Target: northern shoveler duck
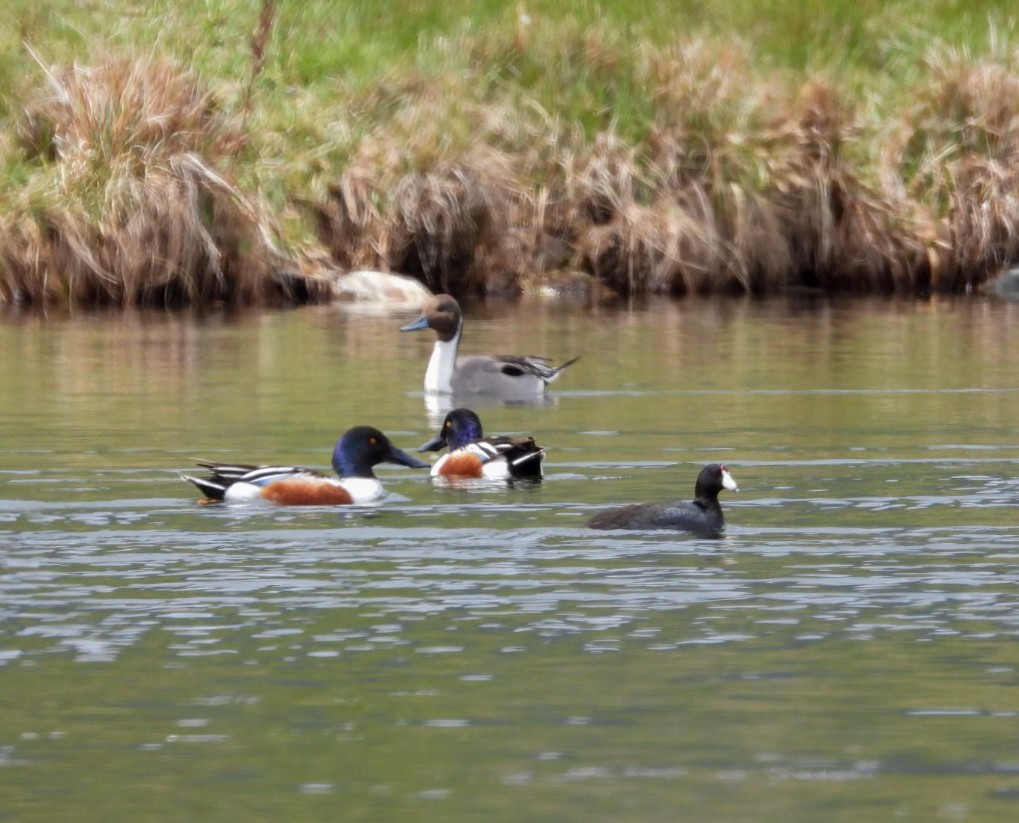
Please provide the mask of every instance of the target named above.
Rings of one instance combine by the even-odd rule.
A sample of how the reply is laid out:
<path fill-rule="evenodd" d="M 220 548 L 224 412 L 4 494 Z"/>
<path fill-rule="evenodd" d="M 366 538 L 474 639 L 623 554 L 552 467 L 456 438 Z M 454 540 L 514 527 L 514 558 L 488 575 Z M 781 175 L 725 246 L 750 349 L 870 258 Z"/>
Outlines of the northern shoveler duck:
<path fill-rule="evenodd" d="M 236 501 L 263 499 L 282 505 L 331 505 L 368 503 L 382 497 L 384 490 L 372 468 L 379 463 L 388 462 L 415 468 L 428 468 L 429 464 L 396 448 L 380 430 L 366 426 L 350 428 L 337 442 L 332 457 L 332 466 L 338 477 L 331 477 L 314 470 L 298 467 L 242 465 L 232 465 L 201 461 L 197 464 L 211 471 L 211 476 L 205 479 L 181 474 L 182 479 L 193 484 L 207 496 L 203 502 Z"/>
<path fill-rule="evenodd" d="M 599 529 L 657 530 L 664 529 L 692 532 L 702 536 L 719 536 L 724 526 L 724 518 L 717 495 L 723 490 L 738 491 L 737 483 L 723 464 L 711 464 L 701 470 L 696 481 L 694 500 L 631 505 L 601 513 L 590 519 L 587 524 L 590 528 Z"/>
<path fill-rule="evenodd" d="M 426 393 L 469 395 L 495 395 L 506 400 L 531 400 L 542 395 L 547 385 L 555 380 L 565 369 L 580 357 L 575 357 L 560 366 L 552 366 L 547 358 L 534 356 L 488 355 L 457 357 L 463 322 L 460 306 L 452 296 L 440 293 L 426 302 L 418 319 L 402 327 L 401 332 L 430 328 L 436 332 L 437 338 L 425 375 L 424 388 Z"/>
<path fill-rule="evenodd" d="M 418 451 L 437 451 L 446 446 L 451 450 L 431 466 L 431 477 L 463 477 L 497 479 L 541 479 L 541 464 L 545 453 L 532 437 L 484 436 L 481 421 L 475 412 L 466 408 L 457 408 L 447 414 L 437 435 L 431 440 L 419 447 Z"/>

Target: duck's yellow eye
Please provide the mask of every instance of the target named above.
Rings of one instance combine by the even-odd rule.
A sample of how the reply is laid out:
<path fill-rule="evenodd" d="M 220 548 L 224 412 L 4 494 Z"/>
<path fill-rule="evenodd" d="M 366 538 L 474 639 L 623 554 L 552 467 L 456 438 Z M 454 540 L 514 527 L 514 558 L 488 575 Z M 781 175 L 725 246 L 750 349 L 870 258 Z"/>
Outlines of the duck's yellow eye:
<path fill-rule="evenodd" d="M 369 440 L 370 444 L 374 445 L 377 443 L 377 439 L 373 436 L 369 438 Z"/>

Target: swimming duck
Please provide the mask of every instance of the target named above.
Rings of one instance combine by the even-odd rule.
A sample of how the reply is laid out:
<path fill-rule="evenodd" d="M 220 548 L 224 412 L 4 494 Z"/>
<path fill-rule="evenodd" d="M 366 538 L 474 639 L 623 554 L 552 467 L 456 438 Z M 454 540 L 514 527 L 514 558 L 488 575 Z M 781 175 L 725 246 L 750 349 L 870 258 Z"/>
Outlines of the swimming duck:
<path fill-rule="evenodd" d="M 418 452 L 437 451 L 445 447 L 451 450 L 431 466 L 431 477 L 464 477 L 498 479 L 541 479 L 541 464 L 545 453 L 532 437 L 483 436 L 481 420 L 473 410 L 458 407 L 447 414 L 437 435 L 418 448 Z"/>
<path fill-rule="evenodd" d="M 719 536 L 724 526 L 724 518 L 718 499 L 721 490 L 739 491 L 736 483 L 724 464 L 711 464 L 701 470 L 696 480 L 694 500 L 630 505 L 601 513 L 590 519 L 587 525 L 595 529 L 619 529 L 642 530 L 668 529 L 691 532 L 704 536 Z"/>
<path fill-rule="evenodd" d="M 451 295 L 439 294 L 426 301 L 419 319 L 402 327 L 401 332 L 430 328 L 436 332 L 437 338 L 425 375 L 424 388 L 426 393 L 469 395 L 496 395 L 506 400 L 531 400 L 542 395 L 547 385 L 555 380 L 565 369 L 580 357 L 575 357 L 560 366 L 552 366 L 548 358 L 533 356 L 491 355 L 457 356 L 463 322 L 462 312 L 457 301 Z"/>
<path fill-rule="evenodd" d="M 199 461 L 199 465 L 211 471 L 211 476 L 205 479 L 181 474 L 182 479 L 193 484 L 207 496 L 203 502 L 235 501 L 263 499 L 282 505 L 325 505 L 358 504 L 374 501 L 384 494 L 383 487 L 373 471 L 374 466 L 385 461 L 414 468 L 429 468 L 427 463 L 396 448 L 380 430 L 366 426 L 350 428 L 337 442 L 332 457 L 332 466 L 339 478 L 330 477 L 314 470 L 299 467 L 236 465 Z"/>

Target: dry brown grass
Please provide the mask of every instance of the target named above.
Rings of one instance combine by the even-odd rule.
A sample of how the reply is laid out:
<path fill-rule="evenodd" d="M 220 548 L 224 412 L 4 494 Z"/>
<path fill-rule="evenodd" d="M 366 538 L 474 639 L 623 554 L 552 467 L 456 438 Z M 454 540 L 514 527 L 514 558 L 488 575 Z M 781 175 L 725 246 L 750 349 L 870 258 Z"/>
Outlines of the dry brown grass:
<path fill-rule="evenodd" d="M 921 291 L 928 286 L 929 235 L 919 236 L 887 199 L 858 181 L 842 149 L 858 137 L 859 126 L 832 87 L 819 81 L 784 99 L 774 88 L 747 87 L 744 63 L 731 56 L 721 65 L 696 43 L 677 50 L 670 62 L 661 53 L 649 57 L 645 69 L 660 110 L 646 145 L 633 145 L 607 130 L 588 145 L 574 135 L 548 128 L 544 154 L 504 124 L 493 127 L 491 115 L 471 147 L 455 160 L 423 151 L 413 143 L 429 146 L 427 115 L 406 113 L 402 129 L 414 137 L 402 142 L 393 134 L 375 134 L 316 208 L 320 237 L 340 266 L 392 269 L 416 275 L 431 287 L 456 293 L 512 290 L 567 268 L 578 268 L 600 283 L 623 294 L 723 291 L 765 292 L 794 285 L 861 291 Z M 514 150 L 492 149 L 495 135 Z M 439 94 L 418 88 L 418 93 L 434 101 Z M 598 48 L 600 63 L 608 52 Z"/>
<path fill-rule="evenodd" d="M 0 301 L 28 304 L 65 301 L 77 304 L 170 305 L 320 299 L 329 295 L 328 280 L 301 272 L 301 261 L 280 249 L 277 230 L 267 208 L 233 184 L 225 164 L 243 145 L 245 135 L 217 110 L 215 101 L 190 75 L 171 62 L 158 59 L 113 59 L 94 65 L 47 71 L 47 88 L 40 89 L 22 116 L 18 131 L 27 160 L 39 166 L 33 184 L 0 219 Z"/>
<path fill-rule="evenodd" d="M 540 230 L 534 222 L 540 211 L 540 195 L 530 199 L 521 188 L 513 159 L 503 151 L 482 146 L 454 161 L 439 156 L 424 164 L 394 143 L 375 141 L 368 156 L 356 158 L 313 209 L 319 237 L 339 265 L 347 269 L 366 268 L 397 271 L 417 277 L 433 290 L 462 294 L 481 291 L 514 292 L 523 256 L 540 257 Z"/>
<path fill-rule="evenodd" d="M 928 183 L 923 196 L 941 241 L 938 258 L 938 287 L 952 289 L 969 288 L 1019 258 L 1019 71 L 1016 66 L 1017 54 L 1006 64 L 974 61 L 962 54 L 932 55 L 930 60 L 932 81 L 929 96 L 920 103 L 913 119 L 912 139 L 921 173 Z"/>
<path fill-rule="evenodd" d="M 637 77 L 657 106 L 644 142 L 627 141 L 610 128 L 589 143 L 552 125 L 541 150 L 515 132 L 511 150 L 498 153 L 497 174 L 485 173 L 494 153 L 483 156 L 476 147 L 504 138 L 506 130 L 478 130 L 474 149 L 457 161 L 428 157 L 376 133 L 371 140 L 389 159 L 382 165 L 355 163 L 320 206 L 322 237 L 342 265 L 372 249 L 375 264 L 416 274 L 431 286 L 457 292 L 513 289 L 514 284 L 533 284 L 571 267 L 623 294 L 737 291 L 761 293 L 800 285 L 834 291 L 920 294 L 971 289 L 1019 257 L 1019 75 L 1009 63 L 981 64 L 965 56 L 933 55 L 927 82 L 900 121 L 874 127 L 825 77 L 812 78 L 798 87 L 755 75 L 739 47 L 721 52 L 700 40 L 644 54 Z M 593 74 L 618 65 L 611 41 L 588 36 L 573 44 L 566 59 L 588 61 Z M 514 51 L 501 59 L 518 65 L 523 57 Z M 355 188 L 372 196 L 349 197 Z"/>
<path fill-rule="evenodd" d="M 350 98 L 350 116 L 315 134 L 343 134 L 336 149 L 311 177 L 310 190 L 289 192 L 295 202 L 309 203 L 315 236 L 337 270 L 380 269 L 415 275 L 436 292 L 511 294 L 570 277 L 624 294 L 729 291 L 763 293 L 800 286 L 839 291 L 921 294 L 974 288 L 1019 257 L 1019 55 L 980 59 L 945 51 L 934 52 L 902 106 L 880 124 L 831 79 L 762 75 L 742 46 L 694 39 L 663 48 L 633 47 L 608 30 L 570 30 L 559 40 L 521 23 L 507 36 L 462 34 L 447 41 L 449 69 L 431 74 L 405 67 Z M 161 58 L 111 60 L 47 72 L 47 85 L 25 105 L 18 132 L 32 181 L 0 218 L 0 301 L 142 304 L 320 299 L 330 292 L 317 257 L 285 251 L 274 217 L 262 200 L 243 190 L 232 173 L 253 149 L 246 124 L 257 121 L 255 85 L 266 66 L 277 6 L 266 0 L 252 39 L 250 72 L 231 118 L 189 72 Z M 596 129 L 561 120 L 519 86 L 507 97 L 499 75 L 544 77 L 558 69 L 578 87 L 592 78 L 609 105 L 640 89 L 650 104 L 628 129 L 606 116 Z"/>

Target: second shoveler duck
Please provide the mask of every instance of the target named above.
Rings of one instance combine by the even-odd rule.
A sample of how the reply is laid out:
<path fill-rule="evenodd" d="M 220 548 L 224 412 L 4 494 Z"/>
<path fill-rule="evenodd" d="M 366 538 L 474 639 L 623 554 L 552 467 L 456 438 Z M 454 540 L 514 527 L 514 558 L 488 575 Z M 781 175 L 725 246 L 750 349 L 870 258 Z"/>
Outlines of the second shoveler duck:
<path fill-rule="evenodd" d="M 541 464 L 545 453 L 532 437 L 484 436 L 480 418 L 473 410 L 458 407 L 447 414 L 436 437 L 419 447 L 418 451 L 437 451 L 446 446 L 450 451 L 431 466 L 432 477 L 460 477 L 498 479 L 540 479 L 542 475 Z"/>
<path fill-rule="evenodd" d="M 265 500 L 282 505 L 336 505 L 369 503 L 384 495 L 384 489 L 372 470 L 375 465 L 386 462 L 417 468 L 428 468 L 429 464 L 395 447 L 381 431 L 366 425 L 349 429 L 338 441 L 332 455 L 332 466 L 338 477 L 331 477 L 314 470 L 299 467 L 242 465 L 231 465 L 202 461 L 198 464 L 212 472 L 206 479 L 182 474 L 183 479 L 195 485 L 206 496 L 204 502 Z"/>
<path fill-rule="evenodd" d="M 588 521 L 588 527 L 596 529 L 658 530 L 665 529 L 688 532 L 707 537 L 719 537 L 724 527 L 724 519 L 718 496 L 722 490 L 738 491 L 738 486 L 724 464 L 711 464 L 701 470 L 696 480 L 694 500 L 630 505 L 600 513 Z"/>
<path fill-rule="evenodd" d="M 482 355 L 457 357 L 463 322 L 460 306 L 452 296 L 440 293 L 426 302 L 418 319 L 400 328 L 402 332 L 430 328 L 438 335 L 425 374 L 424 391 L 431 394 L 478 395 L 493 395 L 510 402 L 534 400 L 543 394 L 547 385 L 557 379 L 562 372 L 579 358 L 574 358 L 559 366 L 552 366 L 547 358 L 534 356 Z"/>

